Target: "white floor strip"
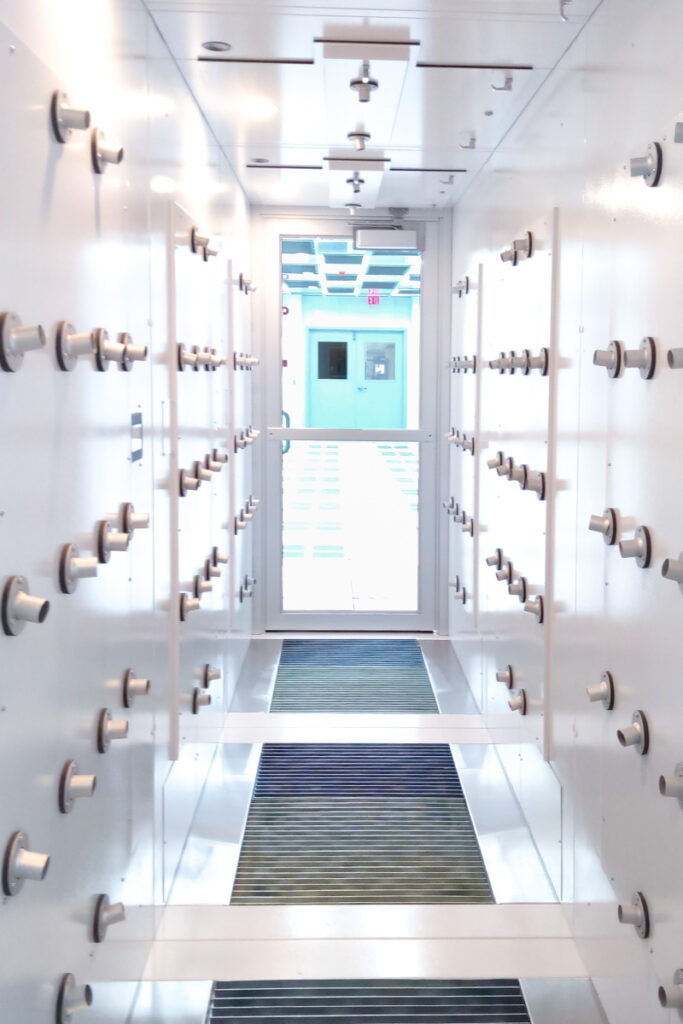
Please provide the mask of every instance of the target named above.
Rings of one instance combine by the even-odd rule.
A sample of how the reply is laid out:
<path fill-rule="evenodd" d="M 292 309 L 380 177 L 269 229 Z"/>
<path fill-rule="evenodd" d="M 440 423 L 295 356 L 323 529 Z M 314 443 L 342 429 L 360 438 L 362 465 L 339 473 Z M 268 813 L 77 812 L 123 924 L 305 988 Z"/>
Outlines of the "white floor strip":
<path fill-rule="evenodd" d="M 208 977 L 218 980 L 264 980 L 294 978 L 446 978 L 456 973 L 461 979 L 488 977 L 494 969 L 497 977 L 569 978 L 587 976 L 574 942 L 567 938 L 475 938 L 468 937 L 452 939 L 416 939 L 412 938 L 263 940 L 183 940 L 154 943 L 143 980 L 203 980 Z"/>
<path fill-rule="evenodd" d="M 530 904 L 450 905 L 408 904 L 361 906 L 356 905 L 256 906 L 167 906 L 163 912 L 157 936 L 158 942 L 197 941 L 266 941 L 380 939 L 545 939 L 554 940 L 571 938 L 563 907 L 557 904 Z"/>
<path fill-rule="evenodd" d="M 371 713 L 367 714 L 291 713 L 270 714 L 262 712 L 231 712 L 224 714 L 208 712 L 194 721 L 182 721 L 182 739 L 189 742 L 226 743 L 355 743 L 470 743 L 483 744 L 494 743 L 517 744 L 528 741 L 528 731 L 518 725 L 518 719 L 511 719 L 503 726 L 488 727 L 483 717 L 476 714 L 445 714 L 435 715 L 395 714 L 391 715 Z"/>

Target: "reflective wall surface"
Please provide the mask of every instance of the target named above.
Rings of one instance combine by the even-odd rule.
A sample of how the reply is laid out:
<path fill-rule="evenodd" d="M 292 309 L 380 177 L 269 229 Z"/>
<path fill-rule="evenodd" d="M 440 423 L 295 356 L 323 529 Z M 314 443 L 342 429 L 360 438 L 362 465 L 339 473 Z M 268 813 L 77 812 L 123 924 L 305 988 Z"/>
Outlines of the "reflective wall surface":
<path fill-rule="evenodd" d="M 666 354 L 680 343 L 671 254 L 677 248 L 683 155 L 674 140 L 679 90 L 671 37 L 682 19 L 677 5 L 604 2 L 455 212 L 454 281 L 467 274 L 477 287 L 466 296 L 453 295 L 453 353 L 478 355 L 478 373 L 453 375 L 452 413 L 461 429 L 478 431 L 479 453 L 475 459 L 452 450 L 450 492 L 476 510 L 475 544 L 450 525 L 451 563 L 473 587 L 473 602 L 451 608 L 452 641 L 489 723 L 520 714 L 509 710 L 510 691 L 495 675 L 513 665 L 513 698 L 525 690 L 527 715 L 521 722 L 538 756 L 508 751 L 506 767 L 548 869 L 568 907 L 568 919 L 611 1021 L 673 1020 L 676 1012 L 659 1007 L 658 984 L 669 985 L 679 964 L 683 923 L 680 880 L 675 861 L 683 827 L 677 802 L 660 796 L 659 779 L 677 764 L 681 709 L 676 687 L 680 595 L 675 583 L 662 578 L 666 560 L 680 549 L 678 453 L 673 450 L 681 383 Z M 618 921 L 617 905 L 643 892 L 653 919 L 649 941 Z M 530 598 L 544 598 L 543 625 L 485 560 L 500 550 L 516 584 L 525 576 Z M 546 476 L 545 502 L 496 463 L 499 454 Z M 649 725 L 649 750 L 621 745 L 617 735 L 640 709 Z M 648 187 L 637 165 L 650 140 L 662 147 L 663 167 L 658 186 Z M 549 351 L 548 373 L 499 360 L 540 354 Z M 651 560 L 638 556 L 638 526 L 650 532 Z M 609 686 L 611 676 L 615 698 L 588 700 L 587 687 Z M 634 353 L 610 370 L 610 345 Z M 646 338 L 646 357 L 654 345 L 656 366 L 639 357 Z M 524 249 L 528 231 L 533 236 L 531 259 Z"/>
<path fill-rule="evenodd" d="M 214 546 L 229 552 L 232 496 L 227 468 L 212 473 L 200 492 L 181 499 L 178 472 L 232 447 L 229 409 L 235 406 L 235 378 L 243 391 L 253 375 L 237 375 L 228 361 L 232 349 L 248 351 L 244 312 L 231 323 L 235 299 L 227 269 L 248 270 L 248 209 L 234 178 L 142 4 L 110 2 L 70 4 L 7 2 L 2 7 L 2 121 L 15 141 L 13 157 L 3 165 L 2 298 L 4 352 L 27 339 L 25 355 L 0 371 L 0 459 L 11 483 L 0 500 L 0 587 L 12 576 L 47 605 L 0 636 L 2 672 L 0 842 L 3 855 L 17 832 L 30 851 L 50 857 L 44 880 L 29 877 L 2 901 L 2 1015 L 32 1023 L 54 1019 L 59 981 L 65 972 L 85 981 L 142 975 L 157 920 L 210 759 L 196 758 L 194 775 L 175 785 L 171 756 L 190 761 L 182 742 L 182 718 L 191 716 L 196 671 L 211 661 L 220 672 L 208 692 L 219 707 L 234 685 L 243 651 L 231 631 L 251 628 L 226 574 L 191 622 L 179 622 L 179 592 L 190 592 Z M 216 350 L 216 370 L 180 369 L 176 345 Z M 97 1019 L 125 1020 L 136 992 L 129 984 L 107 1011 L 100 1000 Z M 59 142 L 51 103 L 55 91 L 68 94 L 59 101 L 79 111 Z M 96 911 L 104 895 L 114 907 L 109 929 L 98 933 Z M 190 237 L 194 224 L 218 254 L 207 259 Z M 95 127 L 106 137 L 108 160 L 93 157 Z M 9 337 L 7 313 L 35 331 Z M 185 522 L 178 519 L 179 502 L 195 503 Z M 76 795 L 64 800 L 67 773 Z M 239 484 L 241 501 L 252 487 Z"/>

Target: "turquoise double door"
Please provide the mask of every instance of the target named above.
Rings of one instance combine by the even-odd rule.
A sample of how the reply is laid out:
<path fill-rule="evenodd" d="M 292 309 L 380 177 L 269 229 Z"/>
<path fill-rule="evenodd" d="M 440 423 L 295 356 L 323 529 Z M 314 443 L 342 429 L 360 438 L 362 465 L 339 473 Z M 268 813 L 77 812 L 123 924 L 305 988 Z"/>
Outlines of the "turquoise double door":
<path fill-rule="evenodd" d="M 310 428 L 365 429 L 401 429 L 406 427 L 406 332 L 402 330 L 366 330 L 318 329 L 310 328 L 308 332 L 306 426 Z"/>

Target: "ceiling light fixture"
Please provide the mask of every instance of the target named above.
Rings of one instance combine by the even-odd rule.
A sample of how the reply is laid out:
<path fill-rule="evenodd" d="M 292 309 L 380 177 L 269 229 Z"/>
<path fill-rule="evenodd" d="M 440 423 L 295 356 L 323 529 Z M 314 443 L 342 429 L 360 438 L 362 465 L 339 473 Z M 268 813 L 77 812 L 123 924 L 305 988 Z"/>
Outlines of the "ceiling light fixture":
<path fill-rule="evenodd" d="M 361 186 L 365 184 L 365 180 L 361 178 L 358 171 L 354 171 L 353 176 L 345 181 L 346 183 L 352 186 L 354 194 L 360 194 Z"/>
<path fill-rule="evenodd" d="M 391 158 L 387 157 L 369 156 L 360 156 L 348 155 L 348 152 L 338 151 L 334 154 L 323 157 L 323 161 L 327 163 L 329 170 L 349 171 L 357 169 L 364 170 L 373 170 L 382 171 L 386 169 L 385 165 L 391 163 Z"/>
<path fill-rule="evenodd" d="M 365 150 L 366 144 L 371 138 L 371 134 L 360 127 L 354 131 L 348 133 L 347 138 L 354 143 L 356 151 L 361 151 Z"/>
<path fill-rule="evenodd" d="M 371 92 L 378 88 L 379 82 L 370 76 L 370 68 L 369 61 L 363 61 L 360 68 L 359 77 L 355 78 L 350 81 L 350 87 L 358 92 L 359 102 L 364 103 L 370 101 Z"/>
<path fill-rule="evenodd" d="M 226 52 L 231 50 L 232 48 L 231 44 L 220 40 L 209 40 L 202 43 L 202 48 L 212 52 Z"/>
<path fill-rule="evenodd" d="M 348 209 L 350 217 L 355 215 L 356 210 L 361 208 L 361 204 L 353 202 L 348 202 L 343 205 Z"/>
<path fill-rule="evenodd" d="M 362 46 L 385 46 L 389 47 L 404 46 L 420 46 L 421 41 L 401 38 L 391 39 L 359 38 L 325 37 L 314 37 L 313 42 L 317 44 L 344 45 L 355 47 Z"/>

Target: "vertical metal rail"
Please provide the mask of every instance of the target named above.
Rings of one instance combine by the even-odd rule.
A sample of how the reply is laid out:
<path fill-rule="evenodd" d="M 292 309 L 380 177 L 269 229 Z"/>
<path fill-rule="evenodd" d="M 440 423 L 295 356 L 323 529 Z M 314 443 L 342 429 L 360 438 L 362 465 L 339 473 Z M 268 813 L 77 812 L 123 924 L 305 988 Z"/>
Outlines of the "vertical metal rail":
<path fill-rule="evenodd" d="M 559 208 L 554 208 L 552 214 L 552 248 L 551 299 L 549 333 L 550 366 L 549 374 L 547 444 L 548 448 L 546 478 L 548 491 L 546 505 L 545 590 L 544 700 L 543 755 L 547 762 L 552 759 L 552 654 L 555 616 L 554 599 L 554 559 L 556 534 L 557 462 L 558 429 L 557 424 L 557 405 L 559 366 L 559 315 L 560 293 L 560 267 Z"/>
<path fill-rule="evenodd" d="M 168 205 L 167 232 L 167 336 L 168 340 L 166 356 L 169 379 L 169 467 L 168 478 L 170 523 L 169 534 L 170 591 L 169 598 L 169 641 L 170 647 L 169 670 L 169 759 L 173 761 L 179 758 L 179 723 L 180 701 L 179 662 L 180 626 L 179 619 L 179 497 L 178 486 L 179 472 L 178 449 L 178 385 L 177 362 L 176 301 L 175 247 L 176 205 L 171 201 Z"/>

